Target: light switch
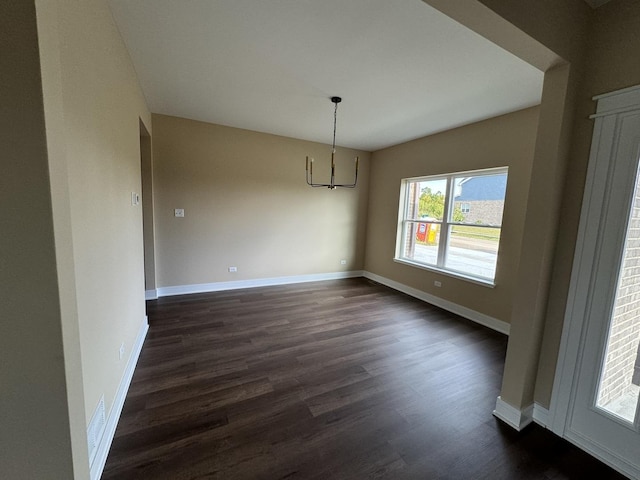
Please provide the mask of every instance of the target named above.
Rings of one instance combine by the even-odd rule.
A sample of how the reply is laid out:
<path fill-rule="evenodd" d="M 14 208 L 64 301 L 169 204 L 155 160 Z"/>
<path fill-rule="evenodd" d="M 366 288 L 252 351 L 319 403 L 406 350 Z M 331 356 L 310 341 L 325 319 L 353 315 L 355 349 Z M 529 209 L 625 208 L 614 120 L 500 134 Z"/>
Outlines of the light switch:
<path fill-rule="evenodd" d="M 175 209 L 174 212 L 175 217 L 184 217 L 185 215 L 184 209 Z"/>
<path fill-rule="evenodd" d="M 131 192 L 131 204 L 132 206 L 136 206 L 139 205 L 140 201 L 140 196 L 139 194 L 135 192 Z"/>

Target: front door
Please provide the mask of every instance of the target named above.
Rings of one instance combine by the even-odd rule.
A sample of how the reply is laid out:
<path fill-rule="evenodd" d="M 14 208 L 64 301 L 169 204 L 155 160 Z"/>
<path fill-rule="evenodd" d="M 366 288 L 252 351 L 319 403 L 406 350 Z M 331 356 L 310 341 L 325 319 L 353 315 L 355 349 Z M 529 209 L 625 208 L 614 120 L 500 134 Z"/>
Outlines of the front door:
<path fill-rule="evenodd" d="M 551 410 L 553 430 L 633 478 L 640 478 L 640 362 L 638 358 L 640 339 L 640 183 L 638 174 L 640 155 L 640 88 L 633 88 L 598 97 L 598 112 L 594 117 L 596 121 L 568 305 Z"/>

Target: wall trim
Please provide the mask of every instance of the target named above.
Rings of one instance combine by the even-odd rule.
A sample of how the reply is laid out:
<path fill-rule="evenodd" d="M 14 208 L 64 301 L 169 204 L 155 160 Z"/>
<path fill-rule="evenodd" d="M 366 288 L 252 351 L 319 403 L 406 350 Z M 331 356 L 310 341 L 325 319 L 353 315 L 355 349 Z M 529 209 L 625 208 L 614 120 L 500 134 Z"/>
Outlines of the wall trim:
<path fill-rule="evenodd" d="M 460 305 L 438 297 L 379 275 L 364 270 L 363 276 L 369 279 L 409 295 L 453 313 L 501 333 L 509 336 L 510 326 L 508 323 Z"/>
<path fill-rule="evenodd" d="M 519 432 L 534 421 L 534 404 L 532 404 L 522 410 L 516 408 L 504 401 L 499 395 L 497 398 L 495 410 L 493 411 L 493 415 L 507 424 Z"/>
<path fill-rule="evenodd" d="M 640 107 L 640 85 L 634 86 L 611 92 L 594 96 L 592 99 L 597 102 L 596 113 L 590 116 L 591 119 L 609 115 L 615 115 L 636 110 Z"/>
<path fill-rule="evenodd" d="M 145 293 L 145 300 L 154 300 L 158 298 L 158 294 L 157 289 L 153 289 L 149 290 L 146 290 Z"/>
<path fill-rule="evenodd" d="M 346 271 L 344 272 L 339 272 L 277 277 L 212 283 L 162 287 L 156 288 L 157 297 L 221 291 L 228 290 L 251 288 L 320 281 L 360 277 L 364 276 L 362 271 Z"/>
<path fill-rule="evenodd" d="M 103 472 L 116 429 L 124 404 L 138 359 L 149 327 L 146 315 L 140 327 L 123 375 L 121 380 L 108 416 L 106 420 L 106 426 L 97 447 L 97 452 L 93 461 L 90 466 L 90 476 L 91 480 L 99 480 Z"/>
<path fill-rule="evenodd" d="M 549 417 L 550 415 L 549 410 L 543 407 L 539 403 L 534 403 L 533 408 L 533 421 L 544 428 L 548 428 L 549 422 Z"/>

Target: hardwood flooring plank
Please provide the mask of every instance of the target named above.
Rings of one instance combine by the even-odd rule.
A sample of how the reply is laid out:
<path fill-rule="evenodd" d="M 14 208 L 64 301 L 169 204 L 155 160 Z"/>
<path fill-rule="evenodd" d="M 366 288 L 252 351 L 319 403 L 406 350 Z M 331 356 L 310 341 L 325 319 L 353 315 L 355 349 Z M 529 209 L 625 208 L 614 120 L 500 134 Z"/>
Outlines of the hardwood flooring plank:
<path fill-rule="evenodd" d="M 507 337 L 369 280 L 351 279 L 169 297 L 147 302 L 150 329 L 135 372 L 102 478 L 106 480 L 254 479 L 258 480 L 291 479 L 321 480 L 376 479 L 621 479 L 620 475 L 537 425 L 516 433 L 491 416 L 501 386 Z"/>

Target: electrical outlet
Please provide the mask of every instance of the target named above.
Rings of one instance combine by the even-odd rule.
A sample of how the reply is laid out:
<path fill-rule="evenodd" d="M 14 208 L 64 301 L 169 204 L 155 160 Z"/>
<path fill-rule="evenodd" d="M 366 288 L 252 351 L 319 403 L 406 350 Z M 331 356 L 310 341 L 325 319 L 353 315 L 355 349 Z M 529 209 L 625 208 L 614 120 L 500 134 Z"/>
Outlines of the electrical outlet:
<path fill-rule="evenodd" d="M 442 285 L 442 283 L 441 282 L 436 280 L 435 282 L 434 280 L 434 286 L 437 287 L 441 287 Z"/>
<path fill-rule="evenodd" d="M 231 273 L 236 273 L 237 271 L 237 267 L 235 266 L 232 266 L 228 267 L 228 272 Z"/>
<path fill-rule="evenodd" d="M 185 212 L 184 209 L 175 209 L 174 212 L 174 216 L 177 217 L 183 217 L 185 216 Z"/>
<path fill-rule="evenodd" d="M 341 259 L 343 260 L 340 260 L 340 264 L 342 265 L 346 265 L 347 261 L 345 259 Z"/>
<path fill-rule="evenodd" d="M 123 357 L 125 352 L 125 345 L 123 341 L 119 349 L 119 358 L 121 361 Z"/>

